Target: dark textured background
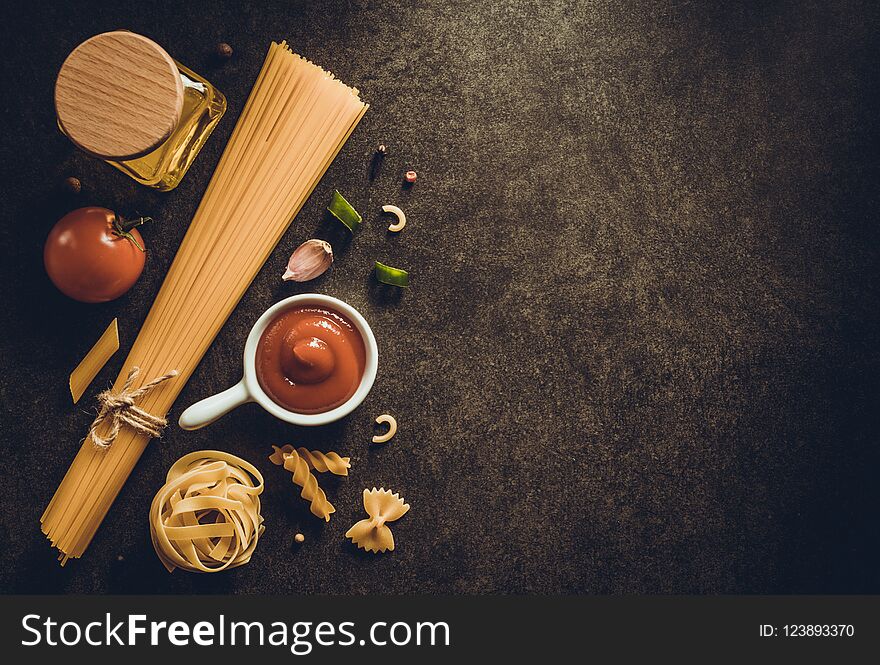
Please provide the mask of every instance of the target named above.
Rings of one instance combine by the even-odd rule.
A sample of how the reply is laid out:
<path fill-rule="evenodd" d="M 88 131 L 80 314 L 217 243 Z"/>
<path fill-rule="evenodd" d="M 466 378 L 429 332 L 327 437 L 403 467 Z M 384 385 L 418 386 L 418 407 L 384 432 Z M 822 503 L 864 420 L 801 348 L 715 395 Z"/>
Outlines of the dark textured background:
<path fill-rule="evenodd" d="M 9 5 L 3 23 L 0 243 L 2 250 L 2 493 L 0 589 L 7 592 L 236 592 L 335 593 L 878 592 L 878 387 L 876 13 L 871 3 L 361 2 L 66 3 Z M 246 98 L 271 39 L 282 39 L 362 92 L 371 109 L 244 298 L 184 391 L 172 413 L 239 379 L 245 335 L 260 312 L 282 297 L 312 289 L 342 298 L 363 311 L 378 336 L 381 361 L 377 383 L 362 408 L 339 425 L 305 432 L 279 423 L 252 404 L 199 432 L 170 431 L 149 447 L 82 560 L 59 568 L 37 522 L 91 422 L 94 392 L 111 382 L 154 297 Z M 76 151 L 54 126 L 52 81 L 67 52 L 91 34 L 122 26 L 145 34 L 222 89 L 230 109 L 180 187 L 169 195 L 146 190 L 111 168 Z M 145 512 L 169 465 L 186 451 L 221 447 L 255 462 L 266 474 L 265 533 L 250 565 L 219 575 L 166 574 L 151 548 Z M 56 218 L 88 203 L 152 215 L 158 221 L 143 232 L 151 250 L 144 275 L 132 292 L 100 307 L 67 302 L 44 277 L 40 248 Z M 365 213 L 365 225 L 326 276 L 305 287 L 279 281 L 287 256 L 304 239 L 329 232 L 321 212 L 337 186 Z M 352 455 L 352 476 L 324 483 L 338 511 L 327 525 L 310 516 L 287 475 L 266 461 L 271 445 L 287 441 Z M 399 548 L 376 557 L 355 550 L 342 534 L 362 514 L 360 491 L 377 484 L 400 491 L 413 510 L 393 528 Z M 114 315 L 120 320 L 123 347 L 78 407 L 71 406 L 66 377 Z M 413 288 L 394 299 L 369 279 L 376 258 L 411 269 Z M 384 411 L 399 417 L 400 434 L 386 447 L 370 446 L 371 419 Z M 401 204 L 411 221 L 404 233 L 389 238 L 376 210 L 388 202 Z M 382 175 L 372 185 L 366 177 L 370 155 L 379 141 L 391 147 Z M 79 198 L 58 194 L 56 183 L 75 174 L 86 184 Z M 219 67 L 210 54 L 221 39 L 235 48 L 233 61 Z M 403 192 L 399 176 L 408 167 L 420 172 L 416 187 Z M 308 537 L 301 549 L 291 545 L 297 530 Z"/>

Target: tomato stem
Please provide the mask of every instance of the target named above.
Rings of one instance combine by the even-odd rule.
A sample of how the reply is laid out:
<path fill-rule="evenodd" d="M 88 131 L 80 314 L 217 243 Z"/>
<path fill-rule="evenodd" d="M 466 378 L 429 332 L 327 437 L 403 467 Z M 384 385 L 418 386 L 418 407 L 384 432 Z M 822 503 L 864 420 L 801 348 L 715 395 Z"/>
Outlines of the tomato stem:
<path fill-rule="evenodd" d="M 117 223 L 119 228 L 118 230 L 122 232 L 128 232 L 132 229 L 137 227 L 145 223 L 153 221 L 151 217 L 146 216 L 130 219 L 126 219 L 117 215 Z"/>
<path fill-rule="evenodd" d="M 152 218 L 143 216 L 138 218 L 126 219 L 117 215 L 113 223 L 114 229 L 114 234 L 121 238 L 125 238 L 132 242 L 140 251 L 145 252 L 145 250 L 130 231 L 135 228 L 147 222 L 153 222 Z"/>

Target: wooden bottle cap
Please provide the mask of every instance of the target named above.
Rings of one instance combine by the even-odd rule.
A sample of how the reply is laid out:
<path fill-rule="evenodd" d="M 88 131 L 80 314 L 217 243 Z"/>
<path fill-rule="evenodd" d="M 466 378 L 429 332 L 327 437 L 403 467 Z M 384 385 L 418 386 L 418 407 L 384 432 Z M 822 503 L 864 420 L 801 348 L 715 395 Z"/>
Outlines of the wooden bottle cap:
<path fill-rule="evenodd" d="M 126 31 L 113 31 L 91 37 L 73 50 L 62 65 L 55 86 L 55 102 L 58 121 L 65 134 L 81 149 L 96 156 L 109 159 L 130 159 L 149 153 L 164 142 L 177 127 L 182 113 L 184 93 L 180 73 L 174 61 L 158 44 L 143 36 Z"/>

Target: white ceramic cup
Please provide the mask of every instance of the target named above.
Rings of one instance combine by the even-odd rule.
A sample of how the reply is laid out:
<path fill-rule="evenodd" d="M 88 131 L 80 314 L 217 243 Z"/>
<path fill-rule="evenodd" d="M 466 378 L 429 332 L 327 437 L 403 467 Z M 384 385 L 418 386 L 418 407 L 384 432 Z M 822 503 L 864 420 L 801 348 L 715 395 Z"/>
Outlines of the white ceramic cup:
<path fill-rule="evenodd" d="M 375 380 L 378 363 L 378 350 L 376 341 L 370 326 L 359 312 L 341 300 L 321 294 L 301 294 L 284 299 L 268 309 L 257 321 L 250 332 L 245 345 L 243 362 L 245 374 L 239 383 L 224 391 L 193 404 L 180 415 L 179 424 L 183 430 L 193 430 L 206 426 L 240 405 L 250 402 L 256 402 L 272 415 L 284 421 L 300 426 L 318 426 L 331 423 L 349 414 L 365 399 Z M 292 307 L 313 305 L 337 311 L 348 319 L 361 335 L 366 350 L 366 362 L 363 375 L 356 391 L 347 401 L 330 411 L 314 414 L 304 414 L 288 410 L 274 402 L 262 389 L 256 375 L 255 362 L 257 347 L 264 331 L 270 322 L 283 311 Z"/>

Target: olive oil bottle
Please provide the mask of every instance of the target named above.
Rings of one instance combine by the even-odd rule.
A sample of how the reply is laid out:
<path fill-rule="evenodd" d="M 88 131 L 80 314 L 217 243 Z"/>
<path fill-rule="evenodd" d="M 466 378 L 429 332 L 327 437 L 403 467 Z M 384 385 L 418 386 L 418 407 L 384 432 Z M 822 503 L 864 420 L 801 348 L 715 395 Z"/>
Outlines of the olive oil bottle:
<path fill-rule="evenodd" d="M 82 150 L 102 159 L 143 184 L 166 192 L 177 186 L 226 110 L 226 97 L 208 81 L 173 59 L 155 42 L 135 33 L 120 30 L 97 35 L 80 44 L 66 59 L 56 81 L 55 102 L 59 128 Z"/>

